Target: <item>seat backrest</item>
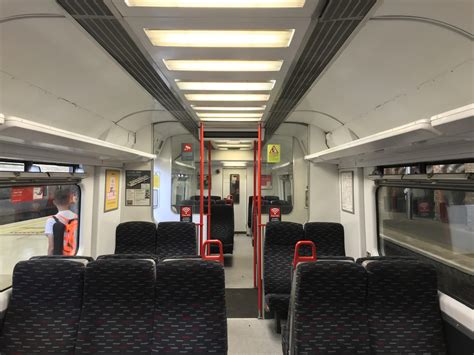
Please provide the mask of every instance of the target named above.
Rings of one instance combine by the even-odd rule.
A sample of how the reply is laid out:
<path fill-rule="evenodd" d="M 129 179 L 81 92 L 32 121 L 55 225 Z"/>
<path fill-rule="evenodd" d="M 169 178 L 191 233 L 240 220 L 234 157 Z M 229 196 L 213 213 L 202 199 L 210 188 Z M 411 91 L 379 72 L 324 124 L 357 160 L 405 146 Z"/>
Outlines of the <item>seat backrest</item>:
<path fill-rule="evenodd" d="M 211 206 L 211 239 L 215 239 L 219 240 L 224 244 L 233 243 L 234 233 L 234 211 L 233 206 L 216 204 Z"/>
<path fill-rule="evenodd" d="M 38 256 L 34 256 L 30 258 L 30 260 L 45 259 L 50 259 L 68 260 L 66 259 L 73 260 L 82 260 L 88 262 L 94 261 L 94 258 L 89 256 L 82 256 L 76 255 L 76 256 L 56 255 L 42 255 Z"/>
<path fill-rule="evenodd" d="M 221 196 L 213 195 L 210 196 L 211 200 L 218 201 L 216 200 L 221 200 Z"/>
<path fill-rule="evenodd" d="M 159 259 L 174 256 L 197 255 L 197 244 L 195 224 L 186 222 L 159 222 L 157 230 L 157 243 L 156 254 Z"/>
<path fill-rule="evenodd" d="M 316 246 L 317 257 L 328 256 L 345 256 L 344 227 L 338 223 L 316 222 L 309 222 L 304 225 L 305 238 L 314 242 Z"/>
<path fill-rule="evenodd" d="M 298 223 L 288 222 L 268 222 L 266 229 L 264 244 L 264 282 L 265 294 L 274 293 L 278 293 L 289 294 L 291 289 L 291 271 L 294 254 L 295 244 L 299 241 L 304 239 L 304 234 L 302 225 Z"/>
<path fill-rule="evenodd" d="M 16 264 L 13 273 L 12 295 L 6 315 L 0 340 L 0 352 L 11 353 L 22 353 L 27 354 L 33 352 L 72 353 L 74 349 L 81 310 L 85 264 L 79 260 L 42 259 L 21 261 Z"/>
<path fill-rule="evenodd" d="M 97 260 L 108 259 L 150 259 L 154 261 L 156 264 L 159 260 L 159 258 L 154 254 L 107 254 L 105 255 L 101 255 L 97 257 Z"/>
<path fill-rule="evenodd" d="M 368 312 L 372 352 L 377 354 L 398 353 L 439 354 L 446 352 L 442 321 L 438 298 L 436 270 L 430 265 L 416 260 L 401 259 L 369 260 L 363 263 L 368 273 Z"/>
<path fill-rule="evenodd" d="M 153 319 L 155 288 L 155 264 L 152 260 L 146 259 L 133 260 L 127 259 L 100 259 L 87 265 L 85 275 L 84 300 L 76 346 L 76 354 L 107 353 L 150 353 Z"/>
<path fill-rule="evenodd" d="M 367 275 L 365 270 L 362 266 L 352 262 L 331 260 L 301 263 L 297 265 L 293 282 L 290 300 L 289 323 L 289 348 L 291 354 L 370 354 L 366 301 Z"/>
<path fill-rule="evenodd" d="M 167 260 L 157 265 L 157 274 L 155 308 L 154 334 L 153 351 L 161 353 L 186 353 L 190 354 L 199 353 L 227 354 L 227 331 L 224 272 L 223 266 L 216 262 L 190 259 L 187 260 Z"/>
<path fill-rule="evenodd" d="M 125 222 L 118 225 L 116 229 L 116 239 L 115 254 L 133 254 L 137 253 L 150 254 L 154 254 L 156 247 L 156 226 L 153 222 L 135 221 L 130 222 Z"/>

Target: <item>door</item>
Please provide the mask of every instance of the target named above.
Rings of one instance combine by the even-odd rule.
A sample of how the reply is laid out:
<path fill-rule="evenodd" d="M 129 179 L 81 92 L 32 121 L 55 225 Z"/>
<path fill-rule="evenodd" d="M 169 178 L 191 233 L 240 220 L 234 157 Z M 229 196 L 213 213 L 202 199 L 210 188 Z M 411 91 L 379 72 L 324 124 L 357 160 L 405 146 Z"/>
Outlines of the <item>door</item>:
<path fill-rule="evenodd" d="M 222 196 L 224 198 L 232 194 L 234 198 L 234 216 L 235 232 L 246 232 L 246 227 L 247 215 L 246 211 L 247 203 L 247 194 L 246 169 L 228 168 L 223 169 L 223 175 Z"/>

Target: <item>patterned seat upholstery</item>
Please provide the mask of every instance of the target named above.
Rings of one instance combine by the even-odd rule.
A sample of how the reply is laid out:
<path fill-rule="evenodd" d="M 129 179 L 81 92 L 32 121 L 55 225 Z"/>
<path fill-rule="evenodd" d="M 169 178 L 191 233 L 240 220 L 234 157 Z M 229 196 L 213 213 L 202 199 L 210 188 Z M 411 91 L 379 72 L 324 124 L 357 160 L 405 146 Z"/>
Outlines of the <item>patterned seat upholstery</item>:
<path fill-rule="evenodd" d="M 77 339 L 76 354 L 109 353 L 128 353 L 132 354 L 145 353 L 150 353 L 150 349 L 153 321 L 155 286 L 155 263 L 151 260 L 107 259 L 101 259 L 87 265 L 85 275 L 84 300 Z"/>
<path fill-rule="evenodd" d="M 276 314 L 278 323 L 280 318 L 285 319 L 287 318 L 290 290 L 291 292 L 292 263 L 294 254 L 295 244 L 299 241 L 304 239 L 304 234 L 302 225 L 297 223 L 289 222 L 269 222 L 267 225 L 264 243 L 264 274 L 263 272 L 265 300 L 269 311 Z"/>
<path fill-rule="evenodd" d="M 150 259 L 154 261 L 156 264 L 159 260 L 159 258 L 154 254 L 107 254 L 105 255 L 101 255 L 97 257 L 97 260 L 108 259 Z"/>
<path fill-rule="evenodd" d="M 305 262 L 297 265 L 292 287 L 289 318 L 285 331 L 283 342 L 284 352 L 286 355 L 289 348 L 291 354 L 370 354 L 366 300 L 367 275 L 365 270 L 362 266 L 349 261 L 332 261 Z"/>
<path fill-rule="evenodd" d="M 397 354 L 401 353 L 420 354 L 446 354 L 446 349 L 441 316 L 437 291 L 437 278 L 435 269 L 431 266 L 416 260 L 400 259 L 369 260 L 365 264 L 368 275 L 368 311 L 372 354 Z"/>
<path fill-rule="evenodd" d="M 156 245 L 156 226 L 153 222 L 134 221 L 132 222 L 127 222 L 119 224 L 116 229 L 116 239 L 115 254 L 151 254 L 155 253 Z"/>
<path fill-rule="evenodd" d="M 83 284 L 85 264 L 81 262 L 72 260 L 39 259 L 18 262 L 14 268 L 13 277 L 12 295 L 0 339 L 0 352 L 8 354 L 21 354 L 40 353 L 73 354 L 74 347 L 80 317 L 83 291 Z"/>
<path fill-rule="evenodd" d="M 153 352 L 175 354 L 189 354 L 202 353 L 227 354 L 227 332 L 224 273 L 223 266 L 215 261 L 192 260 L 171 260 L 160 263 L 157 268 Z"/>
<path fill-rule="evenodd" d="M 216 239 L 221 241 L 223 245 L 223 252 L 226 254 L 233 253 L 234 237 L 234 211 L 233 206 L 216 204 L 211 206 L 211 239 Z M 211 250 L 214 254 L 218 252 L 217 246 L 211 246 Z"/>
<path fill-rule="evenodd" d="M 89 256 L 82 256 L 76 255 L 76 256 L 56 255 L 43 255 L 39 256 L 34 256 L 30 258 L 30 260 L 43 259 L 60 259 L 65 260 L 69 259 L 78 260 L 83 260 L 89 262 L 94 261 L 94 258 Z"/>
<path fill-rule="evenodd" d="M 158 224 L 157 235 L 157 245 L 156 254 L 159 259 L 165 258 L 173 256 L 197 255 L 197 248 L 196 229 L 194 223 L 180 222 L 162 222 Z"/>
<path fill-rule="evenodd" d="M 308 222 L 304 226 L 305 239 L 313 241 L 316 246 L 316 252 L 318 257 L 329 256 L 345 256 L 344 229 L 342 225 L 338 223 L 316 222 Z"/>

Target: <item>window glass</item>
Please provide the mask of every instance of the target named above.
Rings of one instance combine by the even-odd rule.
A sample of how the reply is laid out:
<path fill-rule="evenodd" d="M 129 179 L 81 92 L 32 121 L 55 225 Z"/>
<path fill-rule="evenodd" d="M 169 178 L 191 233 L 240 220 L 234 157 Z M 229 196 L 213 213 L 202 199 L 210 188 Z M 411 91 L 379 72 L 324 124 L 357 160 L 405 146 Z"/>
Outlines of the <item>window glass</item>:
<path fill-rule="evenodd" d="M 437 267 L 439 274 L 439 282 L 441 291 L 461 300 L 472 307 L 474 303 L 474 293 L 472 286 L 474 271 L 474 190 L 468 188 L 461 190 L 434 188 L 418 188 L 399 186 L 381 186 L 377 192 L 379 246 L 383 255 L 415 255 L 432 262 Z"/>
<path fill-rule="evenodd" d="M 69 196 L 65 206 L 60 208 L 64 210 L 63 215 L 76 215 L 79 223 L 80 190 L 77 185 L 37 185 L 33 186 L 0 187 L 0 290 L 10 287 L 13 268 L 18 261 L 28 259 L 35 255 L 48 255 L 48 239 L 45 234 L 45 227 L 49 218 L 59 212 L 53 200 L 59 194 L 55 191 L 61 190 Z M 78 243 L 79 229 L 75 234 L 70 256 L 76 254 Z M 66 212 L 65 208 L 68 208 L 70 212 Z"/>

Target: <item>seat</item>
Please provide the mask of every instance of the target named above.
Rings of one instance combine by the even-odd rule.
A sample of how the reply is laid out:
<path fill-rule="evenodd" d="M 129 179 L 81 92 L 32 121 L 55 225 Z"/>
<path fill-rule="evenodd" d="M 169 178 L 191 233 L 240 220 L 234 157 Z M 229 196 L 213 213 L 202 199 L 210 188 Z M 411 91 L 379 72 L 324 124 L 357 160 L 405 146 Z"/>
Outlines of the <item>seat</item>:
<path fill-rule="evenodd" d="M 302 225 L 297 223 L 289 222 L 270 222 L 267 224 L 264 245 L 264 253 L 263 257 L 264 267 L 263 277 L 264 281 L 264 286 L 265 302 L 268 310 L 275 315 L 277 323 L 277 332 L 280 332 L 280 320 L 287 318 L 291 287 L 291 283 L 292 263 L 294 255 L 295 245 L 299 240 L 304 240 L 304 234 Z"/>
<path fill-rule="evenodd" d="M 157 265 L 157 272 L 155 310 L 153 352 L 176 354 L 189 354 L 202 353 L 227 354 L 227 331 L 224 272 L 223 266 L 217 262 L 192 259 L 186 260 L 167 260 Z"/>
<path fill-rule="evenodd" d="M 368 309 L 370 336 L 372 353 L 377 354 L 413 353 L 420 354 L 446 354 L 445 339 L 438 297 L 436 270 L 430 265 L 416 260 L 400 259 L 380 259 L 378 260 L 368 260 L 363 263 L 368 273 Z"/>
<path fill-rule="evenodd" d="M 101 255 L 97 257 L 97 260 L 108 259 L 149 259 L 153 260 L 156 264 L 159 260 L 159 258 L 154 254 L 107 254 L 105 255 Z"/>
<path fill-rule="evenodd" d="M 290 214 L 293 207 L 288 201 L 277 199 L 279 200 L 274 200 L 270 201 L 270 205 L 272 206 L 276 206 L 280 207 L 281 213 L 282 214 Z"/>
<path fill-rule="evenodd" d="M 87 265 L 85 275 L 84 300 L 77 339 L 76 354 L 107 353 L 128 353 L 132 354 L 145 353 L 150 353 L 151 338 L 152 334 L 155 290 L 155 263 L 151 260 L 109 259 L 100 259 Z"/>
<path fill-rule="evenodd" d="M 283 339 L 283 353 L 298 354 L 370 354 L 366 300 L 367 276 L 365 269 L 361 265 L 348 261 L 323 260 L 315 262 L 305 262 L 297 264 L 293 280 L 288 323 L 284 330 Z"/>
<path fill-rule="evenodd" d="M 29 259 L 30 260 L 45 259 L 45 260 L 49 259 L 64 260 L 83 260 L 89 262 L 95 261 L 94 260 L 94 258 L 89 256 L 81 256 L 77 255 L 75 256 L 55 255 L 43 255 L 39 256 L 34 256 Z"/>
<path fill-rule="evenodd" d="M 305 239 L 313 241 L 316 246 L 317 257 L 330 256 L 345 256 L 344 227 L 338 223 L 316 222 L 308 222 L 304 226 Z"/>
<path fill-rule="evenodd" d="M 234 237 L 234 211 L 233 206 L 227 205 L 211 205 L 211 239 L 215 239 L 221 241 L 223 245 L 223 250 L 224 254 L 229 254 L 233 253 Z M 218 251 L 217 246 L 212 245 L 211 248 L 211 253 L 217 253 Z"/>
<path fill-rule="evenodd" d="M 0 339 L 0 352 L 12 354 L 48 353 L 62 353 L 69 354 L 73 353 L 80 316 L 83 293 L 83 284 L 85 264 L 79 260 L 35 259 L 16 263 L 13 273 L 12 295 L 6 314 Z"/>
<path fill-rule="evenodd" d="M 212 200 L 216 201 L 221 200 L 221 196 L 213 195 L 210 196 L 211 200 Z"/>
<path fill-rule="evenodd" d="M 115 254 L 154 254 L 156 247 L 156 226 L 153 222 L 135 221 L 118 224 L 116 231 L 116 239 Z"/>
<path fill-rule="evenodd" d="M 159 222 L 157 230 L 157 243 L 156 254 L 159 259 L 166 258 L 171 256 L 175 257 L 193 255 L 197 255 L 197 249 L 196 228 L 194 223 L 182 222 Z"/>

